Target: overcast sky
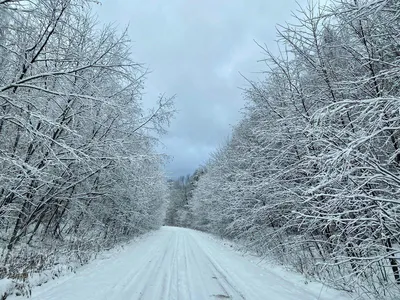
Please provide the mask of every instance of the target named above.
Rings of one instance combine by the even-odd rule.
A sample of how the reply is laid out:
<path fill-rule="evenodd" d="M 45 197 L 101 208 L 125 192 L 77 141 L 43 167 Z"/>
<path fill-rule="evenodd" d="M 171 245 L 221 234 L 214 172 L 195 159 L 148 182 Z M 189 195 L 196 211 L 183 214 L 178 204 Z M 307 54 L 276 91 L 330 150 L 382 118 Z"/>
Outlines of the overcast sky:
<path fill-rule="evenodd" d="M 275 49 L 276 23 L 283 24 L 291 19 L 291 12 L 298 8 L 295 0 L 281 0 L 277 1 L 267 0 L 101 0 L 102 4 L 96 7 L 100 22 L 115 22 L 123 27 L 129 25 L 129 34 L 133 42 L 133 54 L 136 61 L 145 63 L 152 72 L 147 78 L 145 101 L 153 104 L 158 94 L 176 95 L 175 106 L 179 112 L 171 124 L 168 135 L 162 138 L 164 152 L 172 156 L 173 160 L 167 166 L 167 173 L 171 178 L 191 173 L 200 165 L 204 164 L 212 151 L 226 140 L 232 128 L 240 120 L 240 111 L 244 104 L 240 87 L 246 87 L 246 81 L 240 76 L 239 71 L 251 80 L 261 76 L 259 72 L 265 69 L 262 63 L 256 62 L 263 58 L 263 54 L 254 41 L 267 44 L 271 49 Z"/>

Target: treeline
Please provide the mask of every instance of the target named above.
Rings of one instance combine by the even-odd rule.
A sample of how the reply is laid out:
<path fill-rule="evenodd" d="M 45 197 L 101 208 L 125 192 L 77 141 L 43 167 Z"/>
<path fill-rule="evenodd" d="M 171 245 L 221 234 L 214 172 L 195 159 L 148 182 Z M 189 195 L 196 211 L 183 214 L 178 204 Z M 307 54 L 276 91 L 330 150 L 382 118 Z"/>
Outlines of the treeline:
<path fill-rule="evenodd" d="M 167 187 L 162 169 L 163 157 L 155 152 L 156 134 L 163 132 L 172 112 L 172 100 L 160 97 L 158 108 L 148 113 L 141 108 L 141 94 L 146 73 L 141 65 L 132 60 L 127 34 L 111 26 L 99 26 L 90 10 L 90 1 L 72 0 L 7 1 L 0 1 L 0 214 L 1 278 L 41 271 L 54 264 L 72 261 L 86 262 L 96 252 L 143 232 L 159 227 L 163 223 L 165 208 L 164 203 Z"/>
<path fill-rule="evenodd" d="M 186 227 L 191 227 L 193 218 L 192 211 L 189 204 L 191 203 L 193 196 L 193 192 L 197 186 L 197 184 L 200 178 L 207 171 L 203 168 L 199 168 L 191 175 L 182 176 L 175 180 L 168 180 L 168 189 L 167 206 L 166 213 L 165 224 L 169 226 Z"/>
<path fill-rule="evenodd" d="M 199 180 L 188 205 L 191 215 L 190 226 L 228 238 L 240 240 L 248 248 L 294 268 L 304 274 L 341 289 L 358 293 L 362 298 L 377 299 L 397 299 L 400 291 L 399 257 L 400 253 L 400 2 L 381 0 L 341 0 L 319 5 L 310 4 L 296 12 L 296 25 L 278 26 L 279 54 L 273 54 L 266 47 L 259 45 L 265 51 L 266 79 L 250 83 L 244 94 L 247 104 L 243 119 L 233 132 L 229 142 L 217 151 L 206 166 L 207 171 Z"/>

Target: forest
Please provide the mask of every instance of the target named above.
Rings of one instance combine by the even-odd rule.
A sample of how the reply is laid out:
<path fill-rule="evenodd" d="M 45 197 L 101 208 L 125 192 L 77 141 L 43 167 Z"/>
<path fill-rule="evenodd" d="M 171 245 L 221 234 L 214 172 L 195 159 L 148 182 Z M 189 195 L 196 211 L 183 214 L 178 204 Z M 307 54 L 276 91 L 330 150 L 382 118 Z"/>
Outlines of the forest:
<path fill-rule="evenodd" d="M 90 7 L 98 2 L 87 0 L 0 0 L 0 279 L 12 279 L 19 294 L 29 296 L 32 290 L 26 279 L 33 274 L 48 272 L 50 277 L 57 277 L 64 271 L 89 262 L 104 250 L 110 249 L 163 225 L 186 227 L 210 233 L 235 242 L 245 250 L 301 273 L 310 280 L 320 281 L 337 289 L 354 293 L 362 299 L 397 299 L 400 291 L 400 76 L 400 2 L 392 0 L 335 0 L 327 2 L 309 2 L 294 13 L 294 22 L 277 27 L 277 51 L 259 41 L 256 46 L 264 52 L 260 59 L 263 72 L 260 80 L 244 79 L 243 97 L 247 101 L 240 122 L 234 127 L 228 140 L 212 153 L 207 163 L 192 174 L 175 179 L 167 179 L 164 167 L 168 157 L 156 150 L 175 113 L 173 98 L 161 94 L 155 108 L 147 110 L 142 102 L 147 72 L 146 66 L 135 61 L 127 31 L 113 25 L 100 25 Z"/>
<path fill-rule="evenodd" d="M 174 111 L 172 98 L 160 96 L 157 107 L 150 111 L 144 110 L 141 102 L 146 73 L 146 68 L 132 59 L 130 42 L 126 32 L 113 26 L 100 26 L 91 12 L 89 0 L 47 0 L 29 1 L 1 0 L 0 5 L 0 235 L 0 278 L 10 278 L 24 282 L 29 274 L 52 270 L 53 278 L 66 267 L 86 263 L 102 250 L 108 249 L 137 235 L 161 227 L 164 218 L 167 187 L 163 167 L 166 158 L 155 151 L 159 134 L 163 134 Z M 19 294 L 30 295 L 29 287 L 22 287 Z M 61 269 L 54 273 L 55 264 Z"/>
<path fill-rule="evenodd" d="M 355 293 L 363 299 L 398 299 L 400 288 L 399 260 L 400 256 L 400 140 L 400 2 L 387 0 L 343 0 L 326 3 L 309 3 L 295 12 L 295 22 L 277 27 L 278 53 L 269 50 L 268 45 L 257 43 L 263 52 L 263 80 L 248 80 L 243 93 L 246 103 L 241 122 L 234 127 L 229 140 L 213 153 L 208 162 L 193 175 L 170 183 L 170 202 L 167 212 L 167 223 L 176 226 L 185 226 L 204 231 L 238 242 L 246 250 L 271 259 L 303 274 L 308 278 L 320 281 L 339 289 Z"/>

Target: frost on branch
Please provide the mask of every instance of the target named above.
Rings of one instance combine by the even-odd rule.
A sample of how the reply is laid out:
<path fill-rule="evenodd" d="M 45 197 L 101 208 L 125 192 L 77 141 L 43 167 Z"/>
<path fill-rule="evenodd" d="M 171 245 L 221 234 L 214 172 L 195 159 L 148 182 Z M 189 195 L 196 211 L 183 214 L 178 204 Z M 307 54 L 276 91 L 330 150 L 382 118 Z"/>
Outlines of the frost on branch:
<path fill-rule="evenodd" d="M 22 7 L 22 1 L 0 1 L 0 8 L 0 160 L 0 233 L 2 278 L 14 278 L 27 273 L 26 281 L 35 273 L 50 270 L 53 266 L 87 262 L 99 251 L 113 246 L 136 235 L 160 226 L 163 220 L 166 184 L 162 170 L 163 157 L 155 152 L 156 136 L 163 131 L 173 111 L 172 99 L 162 96 L 158 107 L 150 115 L 143 111 L 140 102 L 146 72 L 142 66 L 132 61 L 126 32 L 120 32 L 111 26 L 97 27 L 85 1 L 41 0 L 30 3 L 29 9 Z"/>
<path fill-rule="evenodd" d="M 308 276 L 344 290 L 358 293 L 361 297 L 379 299 L 396 299 L 400 291 L 400 218 L 399 188 L 400 184 L 400 122 L 399 55 L 400 7 L 397 1 L 333 1 L 326 5 L 310 4 L 296 12 L 296 24 L 278 27 L 279 55 L 272 54 L 265 45 L 259 44 L 265 53 L 266 78 L 259 82 L 250 82 L 244 95 L 248 101 L 244 118 L 234 130 L 228 143 L 219 149 L 207 165 L 207 173 L 200 178 L 189 205 L 193 217 L 193 227 L 240 241 L 246 248 L 285 264 Z"/>

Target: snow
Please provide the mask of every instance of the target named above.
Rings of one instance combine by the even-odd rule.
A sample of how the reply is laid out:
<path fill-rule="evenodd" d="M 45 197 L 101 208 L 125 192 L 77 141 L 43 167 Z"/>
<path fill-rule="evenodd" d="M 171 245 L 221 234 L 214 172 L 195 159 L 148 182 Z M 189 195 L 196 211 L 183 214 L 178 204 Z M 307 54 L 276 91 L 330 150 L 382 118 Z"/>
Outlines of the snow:
<path fill-rule="evenodd" d="M 347 300 L 351 298 L 338 291 L 326 288 L 322 284 L 316 283 L 306 285 L 300 275 L 293 274 L 278 268 L 267 269 L 267 265 L 259 265 L 246 256 L 241 255 L 207 234 L 188 229 L 171 227 L 164 227 L 159 230 L 147 235 L 142 239 L 130 244 L 117 253 L 112 254 L 107 258 L 98 259 L 79 269 L 76 273 L 49 282 L 33 289 L 31 300 L 132 300 L 141 299 L 146 300 L 171 299 L 193 300 L 216 299 L 315 300 Z M 22 299 L 10 297 L 6 299 Z"/>
<path fill-rule="evenodd" d="M 11 292 L 13 288 L 13 281 L 11 279 L 5 278 L 1 280 L 0 281 L 0 295 L 1 297 L 4 293 L 8 293 L 7 294 Z"/>

